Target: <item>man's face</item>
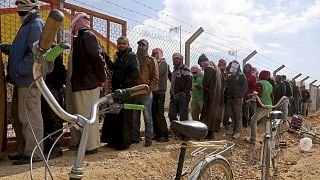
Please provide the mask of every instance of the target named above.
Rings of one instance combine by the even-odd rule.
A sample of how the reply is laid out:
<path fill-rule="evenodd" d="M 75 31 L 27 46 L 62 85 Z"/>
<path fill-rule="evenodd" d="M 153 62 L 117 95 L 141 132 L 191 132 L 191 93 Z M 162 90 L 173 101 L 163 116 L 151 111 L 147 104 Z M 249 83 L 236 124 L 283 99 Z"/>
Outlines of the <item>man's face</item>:
<path fill-rule="evenodd" d="M 174 66 L 178 66 L 181 65 L 182 59 L 181 59 L 177 57 L 176 57 L 174 58 L 173 59 L 173 64 Z"/>
<path fill-rule="evenodd" d="M 147 45 L 143 43 L 139 43 L 138 45 L 138 49 L 137 50 L 139 54 L 141 53 L 142 54 L 146 54 L 148 50 L 148 46 Z"/>
<path fill-rule="evenodd" d="M 127 47 L 128 49 L 128 43 L 123 39 L 119 39 L 117 42 L 117 47 L 118 51 L 124 51 Z"/>
<path fill-rule="evenodd" d="M 200 67 L 203 69 L 205 69 L 205 67 L 207 67 L 209 63 L 207 62 L 209 61 L 201 61 L 200 63 Z"/>
<path fill-rule="evenodd" d="M 158 51 L 153 51 L 152 53 L 152 57 L 153 57 L 157 60 L 159 60 L 159 55 Z"/>
<path fill-rule="evenodd" d="M 225 71 L 226 70 L 226 66 L 221 62 L 220 63 L 219 61 L 218 66 L 221 71 Z"/>
<path fill-rule="evenodd" d="M 246 67 L 244 68 L 246 72 L 250 72 L 249 71 L 251 68 L 247 65 L 248 66 L 244 66 Z"/>

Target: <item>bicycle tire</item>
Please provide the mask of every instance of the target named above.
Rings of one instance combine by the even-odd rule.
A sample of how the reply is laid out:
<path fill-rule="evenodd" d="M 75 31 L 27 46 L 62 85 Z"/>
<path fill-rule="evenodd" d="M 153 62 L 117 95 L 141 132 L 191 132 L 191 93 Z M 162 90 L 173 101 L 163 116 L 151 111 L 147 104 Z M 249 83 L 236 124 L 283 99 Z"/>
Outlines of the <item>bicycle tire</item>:
<path fill-rule="evenodd" d="M 222 172 L 225 174 L 225 178 L 223 178 L 221 179 L 227 180 L 233 180 L 233 175 L 232 170 L 229 163 L 225 158 L 217 157 L 213 159 L 212 160 L 212 161 L 207 162 L 200 161 L 196 167 L 199 165 L 203 167 L 202 168 L 199 173 L 198 180 L 203 180 L 218 179 L 211 175 L 218 175 L 218 173 L 214 172 L 212 173 L 212 169 L 215 167 L 221 167 L 219 168 L 223 171 L 219 171 L 217 172 Z M 205 163 L 207 164 L 203 165 L 203 163 Z M 209 177 L 207 176 L 209 173 Z M 222 178 L 218 178 L 220 179 Z"/>
<path fill-rule="evenodd" d="M 280 127 L 278 129 L 277 127 L 276 135 L 274 139 L 275 146 L 272 150 L 272 155 L 271 159 L 272 161 L 272 165 L 274 172 L 275 176 L 279 171 L 279 164 L 281 161 L 281 157 L 283 153 L 283 149 L 279 146 L 283 139 L 283 133 Z"/>
<path fill-rule="evenodd" d="M 261 175 L 261 179 L 264 180 L 269 180 L 270 172 L 270 167 L 271 161 L 270 163 L 271 159 L 270 160 L 271 156 L 271 144 L 270 139 L 265 139 L 263 145 L 263 150 L 262 154 L 263 152 L 262 160 Z"/>

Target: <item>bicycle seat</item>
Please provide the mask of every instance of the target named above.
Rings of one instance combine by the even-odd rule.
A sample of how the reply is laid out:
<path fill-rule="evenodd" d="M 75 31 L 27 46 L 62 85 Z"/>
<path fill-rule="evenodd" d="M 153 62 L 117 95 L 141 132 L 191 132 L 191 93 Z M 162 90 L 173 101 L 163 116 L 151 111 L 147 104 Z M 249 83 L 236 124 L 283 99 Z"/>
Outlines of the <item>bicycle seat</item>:
<path fill-rule="evenodd" d="M 179 134 L 187 138 L 200 139 L 201 139 L 207 136 L 208 130 L 207 126 L 203 123 L 198 121 L 190 120 L 186 120 L 188 121 L 172 121 L 172 128 L 176 130 Z"/>

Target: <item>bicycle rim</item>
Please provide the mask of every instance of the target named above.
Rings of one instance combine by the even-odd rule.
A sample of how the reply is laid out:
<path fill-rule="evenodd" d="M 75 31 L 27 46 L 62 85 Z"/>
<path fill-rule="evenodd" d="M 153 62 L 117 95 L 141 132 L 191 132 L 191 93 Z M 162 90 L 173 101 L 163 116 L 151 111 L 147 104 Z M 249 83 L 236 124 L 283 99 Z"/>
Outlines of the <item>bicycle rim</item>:
<path fill-rule="evenodd" d="M 233 178 L 233 176 L 232 171 L 230 166 L 226 160 L 218 158 L 212 161 L 206 165 L 205 166 L 200 172 L 198 179 L 201 180 L 232 180 Z M 200 163 L 202 163 L 201 161 Z"/>
<path fill-rule="evenodd" d="M 271 143 L 269 139 L 266 139 L 263 144 L 263 150 L 262 154 L 263 152 L 262 160 L 261 175 L 261 179 L 263 180 L 267 180 L 269 179 L 270 171 L 271 151 Z"/>
<path fill-rule="evenodd" d="M 273 148 L 272 153 L 272 158 L 271 156 L 273 171 L 274 171 L 273 174 L 277 176 L 280 171 L 279 172 L 279 167 L 281 162 L 281 158 L 283 153 L 283 149 L 280 146 L 280 144 L 283 139 L 282 133 L 280 128 L 278 128 L 277 131 L 277 133 L 274 140 L 276 142 L 274 142 L 276 146 Z"/>

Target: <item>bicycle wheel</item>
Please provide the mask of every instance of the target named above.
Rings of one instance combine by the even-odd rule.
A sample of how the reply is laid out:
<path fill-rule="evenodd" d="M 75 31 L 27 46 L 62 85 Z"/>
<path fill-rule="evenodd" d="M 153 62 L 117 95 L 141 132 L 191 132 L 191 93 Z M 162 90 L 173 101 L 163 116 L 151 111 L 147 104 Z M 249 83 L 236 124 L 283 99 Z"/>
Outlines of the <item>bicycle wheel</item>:
<path fill-rule="evenodd" d="M 271 156 L 273 171 L 273 175 L 278 175 L 279 169 L 279 165 L 281 162 L 281 158 L 283 154 L 283 149 L 282 144 L 284 141 L 283 137 L 283 133 L 281 127 L 278 127 L 276 133 L 275 137 L 274 138 L 274 145 L 276 145 L 272 148 L 272 152 Z"/>
<path fill-rule="evenodd" d="M 271 150 L 271 144 L 270 139 L 265 139 L 263 143 L 262 161 L 261 174 L 261 179 L 264 180 L 268 180 L 269 178 L 270 172 Z"/>
<path fill-rule="evenodd" d="M 197 178 L 191 178 L 189 179 L 208 180 L 232 180 L 233 178 L 233 174 L 230 165 L 226 159 L 222 157 L 217 157 L 217 156 L 210 159 L 208 159 L 208 158 L 204 160 L 199 162 L 197 166 L 194 168 L 201 167 L 199 174 Z"/>

